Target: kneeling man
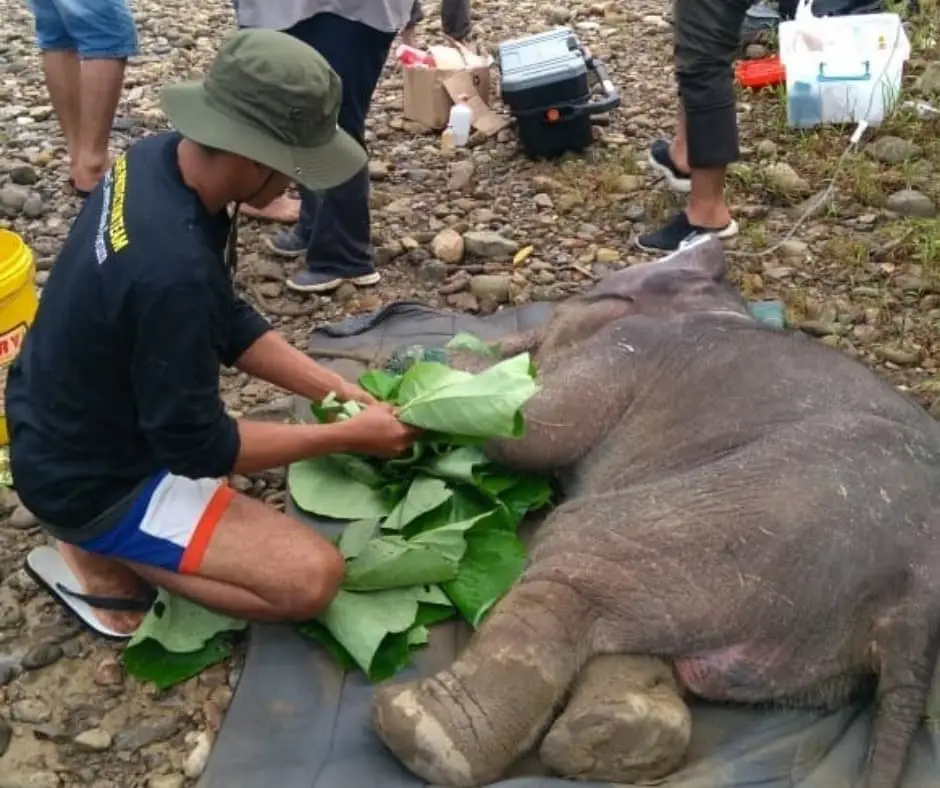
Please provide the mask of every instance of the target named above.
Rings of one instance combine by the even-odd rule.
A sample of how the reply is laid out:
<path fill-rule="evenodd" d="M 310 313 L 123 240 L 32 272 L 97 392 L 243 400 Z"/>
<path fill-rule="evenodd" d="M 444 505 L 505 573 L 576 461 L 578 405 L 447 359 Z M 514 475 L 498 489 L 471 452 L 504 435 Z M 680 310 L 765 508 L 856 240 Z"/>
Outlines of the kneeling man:
<path fill-rule="evenodd" d="M 264 206 L 293 179 L 312 189 L 328 189 L 354 176 L 366 163 L 363 148 L 337 126 L 342 91 L 339 78 L 315 50 L 281 32 L 249 29 L 227 40 L 203 81 L 166 87 L 163 104 L 175 131 L 137 142 L 110 170 L 83 207 L 47 280 L 37 318 L 9 375 L 5 398 L 11 433 L 11 464 L 19 496 L 59 544 L 34 550 L 26 567 L 63 602 L 103 635 L 120 636 L 133 632 L 158 586 L 236 618 L 266 621 L 311 619 L 330 603 L 343 576 L 343 560 L 334 547 L 311 530 L 267 505 L 236 493 L 222 479 L 233 473 L 254 473 L 317 455 L 348 451 L 392 458 L 409 448 L 416 436 L 388 408 L 291 347 L 233 290 L 234 226 L 226 208 L 231 203 Z M 330 391 L 371 406 L 347 422 L 323 425 L 267 423 L 235 419 L 227 415 L 219 391 L 219 365 L 231 366 L 305 397 L 320 398 Z"/>

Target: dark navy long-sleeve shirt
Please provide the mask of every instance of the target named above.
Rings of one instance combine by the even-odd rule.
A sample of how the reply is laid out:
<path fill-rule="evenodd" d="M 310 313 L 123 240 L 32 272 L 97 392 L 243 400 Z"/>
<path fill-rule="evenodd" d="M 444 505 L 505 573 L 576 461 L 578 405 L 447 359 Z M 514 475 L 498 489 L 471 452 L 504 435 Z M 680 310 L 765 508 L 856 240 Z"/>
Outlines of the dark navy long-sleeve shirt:
<path fill-rule="evenodd" d="M 17 491 L 28 509 L 58 531 L 79 529 L 127 496 L 148 477 L 163 470 L 193 478 L 224 476 L 232 471 L 240 446 L 236 423 L 225 411 L 219 392 L 219 365 L 232 365 L 270 326 L 234 292 L 223 257 L 229 229 L 228 213 L 209 214 L 197 194 L 184 184 L 177 163 L 178 134 L 153 135 L 131 147 L 91 195 L 76 220 L 45 284 L 37 317 L 8 376 L 5 407 L 11 434 L 11 466 Z"/>

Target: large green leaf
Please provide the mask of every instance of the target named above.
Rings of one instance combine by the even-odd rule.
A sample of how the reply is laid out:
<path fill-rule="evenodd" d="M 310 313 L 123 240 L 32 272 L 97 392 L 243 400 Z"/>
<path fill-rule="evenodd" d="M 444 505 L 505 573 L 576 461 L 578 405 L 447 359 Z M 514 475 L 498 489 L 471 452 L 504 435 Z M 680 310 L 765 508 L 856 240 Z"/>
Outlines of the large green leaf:
<path fill-rule="evenodd" d="M 462 532 L 450 535 L 446 551 L 435 545 L 414 544 L 398 536 L 385 536 L 373 539 L 362 548 L 357 556 L 348 561 L 343 586 L 346 590 L 361 592 L 437 584 L 456 576 L 459 561 L 465 549 Z M 456 553 L 457 559 L 449 557 Z"/>
<path fill-rule="evenodd" d="M 439 477 L 467 484 L 476 484 L 475 474 L 479 472 L 480 468 L 490 464 L 481 446 L 476 446 L 464 446 L 450 449 L 437 455 L 424 466 L 427 472 Z"/>
<path fill-rule="evenodd" d="M 317 457 L 294 463 L 288 468 L 288 486 L 295 503 L 303 512 L 329 518 L 354 520 L 384 517 L 389 511 L 390 507 L 381 492 L 367 484 L 351 477 L 330 457 Z"/>
<path fill-rule="evenodd" d="M 512 516 L 520 520 L 529 512 L 540 509 L 551 502 L 554 492 L 548 479 L 537 476 L 519 476 L 500 471 L 495 473 L 484 473 L 479 476 L 477 482 L 478 489 L 491 496 L 508 509 Z"/>
<path fill-rule="evenodd" d="M 198 650 L 216 635 L 222 632 L 245 629 L 245 622 L 215 613 L 195 603 L 161 589 L 153 606 L 128 644 L 128 650 L 147 639 L 155 640 L 167 651 L 175 653 L 190 653 Z"/>
<path fill-rule="evenodd" d="M 373 661 L 386 639 L 395 634 L 404 634 L 404 653 L 406 661 L 410 650 L 406 633 L 416 625 L 426 625 L 425 621 L 419 621 L 419 608 L 425 605 L 445 609 L 437 612 L 437 616 L 446 616 L 451 606 L 447 597 L 436 585 L 429 588 L 406 588 L 364 593 L 341 590 L 319 620 L 322 625 L 363 671 L 375 680 L 380 675 L 388 671 L 388 665 L 381 666 L 377 672 L 373 671 Z M 403 665 L 395 665 L 393 674 Z M 393 663 L 401 661 L 394 658 L 388 661 Z M 400 656 L 401 647 L 394 651 Z"/>
<path fill-rule="evenodd" d="M 405 496 L 391 512 L 382 524 L 383 530 L 400 530 L 417 518 L 426 513 L 431 511 L 444 504 L 453 496 L 453 492 L 443 480 L 427 476 L 418 476 L 410 485 Z"/>
<path fill-rule="evenodd" d="M 337 545 L 340 552 L 344 558 L 348 559 L 357 557 L 371 540 L 379 534 L 379 521 L 375 519 L 353 521 L 345 526 L 339 537 Z"/>
<path fill-rule="evenodd" d="M 161 590 L 156 601 L 124 651 L 124 664 L 128 674 L 142 681 L 151 682 L 162 690 L 186 680 L 230 656 L 231 652 L 227 640 L 228 633 L 245 629 L 245 622 L 214 613 L 190 601 Z"/>
<path fill-rule="evenodd" d="M 429 636 L 428 627 L 454 617 L 454 608 L 443 604 L 432 604 L 419 602 L 415 622 L 412 627 L 402 632 L 388 633 L 381 641 L 368 668 L 367 675 L 372 682 L 380 682 L 392 677 L 408 664 L 412 653 L 426 646 Z M 356 660 L 322 623 L 314 621 L 302 624 L 298 628 L 301 634 L 314 640 L 329 652 L 346 671 L 357 667 Z"/>
<path fill-rule="evenodd" d="M 407 541 L 410 545 L 426 547 L 433 550 L 446 559 L 458 563 L 463 558 L 466 551 L 465 533 L 489 516 L 491 512 L 486 512 L 479 515 L 460 521 L 452 522 L 437 528 L 420 532 Z"/>
<path fill-rule="evenodd" d="M 401 376 L 392 374 L 383 370 L 370 370 L 359 377 L 359 385 L 378 400 L 384 402 L 395 402 L 401 382 Z"/>
<path fill-rule="evenodd" d="M 501 362 L 476 375 L 435 373 L 434 384 L 410 399 L 404 400 L 404 382 L 402 386 L 402 399 L 406 402 L 400 410 L 400 417 L 403 422 L 421 428 L 451 435 L 487 438 L 520 436 L 525 428 L 520 408 L 537 392 L 528 354 L 522 354 Z M 447 372 L 455 372 L 439 365 L 427 364 L 440 367 Z"/>
<path fill-rule="evenodd" d="M 158 690 L 165 690 L 200 674 L 206 669 L 227 659 L 232 655 L 228 633 L 223 633 L 214 637 L 198 650 L 186 653 L 175 653 L 167 651 L 155 640 L 147 639 L 125 649 L 123 657 L 124 668 L 128 674 L 139 681 L 152 683 Z"/>
<path fill-rule="evenodd" d="M 515 534 L 502 530 L 481 529 L 470 531 L 466 536 L 467 549 L 455 578 L 443 584 L 442 588 L 461 614 L 472 626 L 477 627 L 490 609 L 511 587 L 522 573 L 526 563 L 526 549 Z"/>
<path fill-rule="evenodd" d="M 474 376 L 470 373 L 456 370 L 439 363 L 424 361 L 416 361 L 403 375 L 397 394 L 397 400 L 399 404 L 406 405 L 418 397 L 446 386 L 453 385 L 471 380 Z"/>

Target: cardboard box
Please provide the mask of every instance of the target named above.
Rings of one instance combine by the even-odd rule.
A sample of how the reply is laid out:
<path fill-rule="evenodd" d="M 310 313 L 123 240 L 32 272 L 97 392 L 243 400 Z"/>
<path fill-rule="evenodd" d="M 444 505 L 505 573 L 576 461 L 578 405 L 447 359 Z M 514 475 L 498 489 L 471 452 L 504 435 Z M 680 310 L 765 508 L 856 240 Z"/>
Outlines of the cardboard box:
<path fill-rule="evenodd" d="M 405 67 L 404 72 L 404 117 L 438 131 L 446 128 L 453 102 L 444 84 L 447 79 L 462 72 L 423 67 Z M 476 92 L 485 104 L 489 104 L 491 92 L 489 68 L 481 67 L 469 71 Z"/>
<path fill-rule="evenodd" d="M 430 51 L 439 67 L 414 66 L 404 67 L 404 117 L 437 131 L 443 130 L 447 126 L 453 101 L 444 82 L 459 74 L 467 74 L 472 82 L 473 90 L 487 107 L 491 101 L 491 60 L 467 51 L 450 47 L 430 47 Z"/>

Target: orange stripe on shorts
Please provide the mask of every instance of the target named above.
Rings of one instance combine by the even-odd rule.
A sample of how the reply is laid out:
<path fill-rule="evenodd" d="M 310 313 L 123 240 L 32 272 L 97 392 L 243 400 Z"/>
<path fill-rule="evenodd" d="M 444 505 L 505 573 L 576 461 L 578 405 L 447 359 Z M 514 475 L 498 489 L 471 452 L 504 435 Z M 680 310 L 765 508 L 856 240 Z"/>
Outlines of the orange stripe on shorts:
<path fill-rule="evenodd" d="M 227 509 L 236 495 L 236 491 L 226 484 L 222 482 L 212 496 L 197 523 L 188 545 L 185 550 L 179 566 L 179 574 L 197 574 L 213 534 Z"/>

